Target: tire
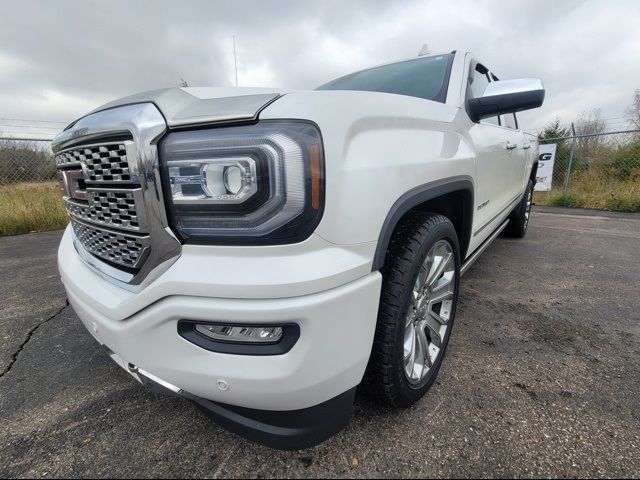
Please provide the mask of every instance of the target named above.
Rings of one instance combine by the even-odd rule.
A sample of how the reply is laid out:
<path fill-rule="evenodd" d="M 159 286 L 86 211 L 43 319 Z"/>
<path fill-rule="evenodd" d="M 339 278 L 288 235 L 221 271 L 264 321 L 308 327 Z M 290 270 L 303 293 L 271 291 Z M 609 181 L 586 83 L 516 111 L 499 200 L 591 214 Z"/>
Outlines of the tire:
<path fill-rule="evenodd" d="M 526 234 L 530 218 L 534 183 L 530 180 L 529 180 L 524 194 L 520 202 L 510 215 L 509 218 L 509 223 L 505 229 L 505 233 L 510 236 L 516 238 L 523 238 Z"/>
<path fill-rule="evenodd" d="M 458 238 L 454 227 L 448 218 L 438 214 L 416 213 L 405 219 L 392 236 L 384 265 L 381 271 L 383 279 L 379 311 L 372 352 L 363 383 L 366 390 L 381 402 L 396 407 L 409 407 L 423 397 L 435 380 L 449 341 L 457 304 L 460 274 L 460 258 Z M 446 293 L 448 298 L 438 303 L 432 302 Z M 439 273 L 436 265 L 444 264 L 444 270 Z M 432 275 L 425 271 L 430 267 Z M 424 292 L 422 297 L 415 292 Z M 425 332 L 424 336 L 420 334 L 420 329 Z"/>

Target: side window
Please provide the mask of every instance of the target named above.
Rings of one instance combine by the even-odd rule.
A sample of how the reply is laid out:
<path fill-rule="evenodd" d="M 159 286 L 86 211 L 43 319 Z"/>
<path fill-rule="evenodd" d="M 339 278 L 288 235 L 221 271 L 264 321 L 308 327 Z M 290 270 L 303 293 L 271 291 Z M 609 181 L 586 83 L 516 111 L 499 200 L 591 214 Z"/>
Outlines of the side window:
<path fill-rule="evenodd" d="M 475 67 L 469 76 L 466 95 L 466 99 L 473 98 L 477 98 L 482 96 L 487 86 L 490 82 L 488 69 L 480 64 L 476 64 Z M 482 119 L 480 123 L 500 125 L 498 116 Z"/>
<path fill-rule="evenodd" d="M 490 84 L 486 68 L 479 64 L 476 64 L 475 68 L 469 78 L 469 81 L 467 93 L 467 98 L 477 98 L 482 96 L 486 88 Z"/>
<path fill-rule="evenodd" d="M 501 125 L 511 129 L 517 130 L 517 124 L 515 116 L 515 114 L 506 114 L 500 116 L 501 121 Z"/>

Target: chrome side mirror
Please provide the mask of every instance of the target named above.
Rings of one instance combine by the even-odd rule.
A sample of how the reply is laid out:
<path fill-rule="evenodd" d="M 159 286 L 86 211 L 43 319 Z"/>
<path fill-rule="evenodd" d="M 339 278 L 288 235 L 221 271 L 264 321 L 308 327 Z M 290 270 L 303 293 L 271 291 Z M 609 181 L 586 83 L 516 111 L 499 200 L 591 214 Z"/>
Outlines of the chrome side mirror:
<path fill-rule="evenodd" d="M 482 119 L 498 115 L 511 113 L 540 107 L 543 103 L 545 95 L 545 91 L 543 83 L 540 79 L 516 79 L 512 80 L 496 81 L 489 83 L 481 97 L 471 99 L 467 100 L 467 110 L 472 120 L 476 122 Z"/>

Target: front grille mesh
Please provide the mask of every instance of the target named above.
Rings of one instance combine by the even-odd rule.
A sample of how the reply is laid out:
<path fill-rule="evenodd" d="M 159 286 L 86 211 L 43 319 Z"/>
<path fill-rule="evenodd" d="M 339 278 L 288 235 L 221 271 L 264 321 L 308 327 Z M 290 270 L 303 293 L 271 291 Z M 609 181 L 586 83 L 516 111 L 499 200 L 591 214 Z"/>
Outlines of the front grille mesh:
<path fill-rule="evenodd" d="M 149 246 L 149 237 L 122 233 L 93 227 L 72 219 L 71 222 L 73 229 L 77 238 L 87 251 L 95 255 L 118 265 L 130 268 L 138 268 L 144 260 Z"/>
<path fill-rule="evenodd" d="M 146 259 L 150 246 L 150 240 L 144 216 L 145 211 L 140 187 L 137 183 L 138 179 L 128 161 L 135 159 L 135 148 L 132 140 L 123 140 L 73 147 L 56 154 L 56 164 L 63 178 L 62 186 L 65 193 L 65 206 L 71 218 L 71 224 L 78 242 L 91 254 L 116 266 L 128 269 L 139 269 Z M 80 179 L 74 173 L 82 168 L 82 175 Z"/>
<path fill-rule="evenodd" d="M 127 152 L 127 142 L 115 142 L 88 146 L 67 150 L 56 155 L 56 163 L 58 167 L 77 165 L 81 165 L 85 172 L 85 181 L 90 182 L 129 183 L 135 183 L 137 180 L 131 172 Z"/>
<path fill-rule="evenodd" d="M 69 200 L 66 202 L 68 212 L 81 220 L 99 224 L 105 226 L 110 226 L 135 231 L 140 231 L 141 224 L 136 207 L 136 195 L 141 190 L 97 190 L 87 189 L 87 203 Z"/>
<path fill-rule="evenodd" d="M 61 153 L 55 156 L 56 164 L 59 167 L 73 165 L 80 165 L 80 160 L 81 156 L 79 150 L 72 150 L 74 151 L 69 151 Z"/>
<path fill-rule="evenodd" d="M 101 223 L 108 223 L 113 225 L 135 229 L 139 228 L 138 216 L 136 210 L 133 192 L 129 191 L 89 191 L 88 196 L 90 204 L 90 216 L 92 220 Z"/>

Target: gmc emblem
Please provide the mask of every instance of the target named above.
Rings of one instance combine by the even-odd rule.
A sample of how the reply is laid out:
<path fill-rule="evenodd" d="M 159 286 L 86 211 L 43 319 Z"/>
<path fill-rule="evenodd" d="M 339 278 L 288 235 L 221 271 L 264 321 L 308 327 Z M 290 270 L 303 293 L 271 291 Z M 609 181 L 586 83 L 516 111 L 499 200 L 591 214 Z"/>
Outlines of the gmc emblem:
<path fill-rule="evenodd" d="M 74 199 L 83 200 L 87 200 L 86 190 L 84 185 L 83 172 L 80 170 L 64 170 L 58 172 L 59 182 L 60 180 L 60 186 L 63 196 L 69 197 Z"/>

